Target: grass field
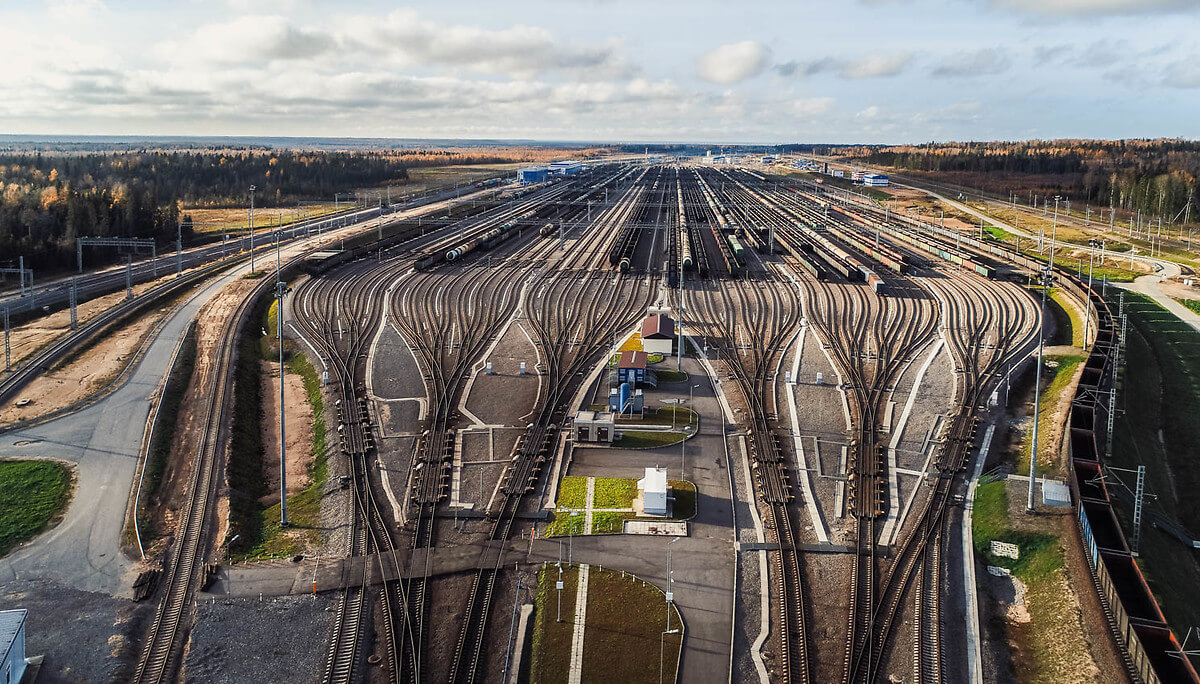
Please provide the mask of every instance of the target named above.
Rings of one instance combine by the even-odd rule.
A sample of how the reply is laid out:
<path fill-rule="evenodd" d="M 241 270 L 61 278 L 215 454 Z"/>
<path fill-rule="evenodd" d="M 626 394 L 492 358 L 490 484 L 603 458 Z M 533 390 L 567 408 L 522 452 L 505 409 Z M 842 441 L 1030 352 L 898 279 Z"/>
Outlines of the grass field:
<path fill-rule="evenodd" d="M 1065 407 L 1074 394 L 1068 392 L 1077 369 L 1084 359 L 1083 355 L 1044 355 L 1043 387 L 1039 403 L 1040 408 L 1038 458 L 1037 473 L 1059 477 L 1065 475 L 1065 464 L 1061 456 L 1059 446 L 1064 418 L 1057 411 Z M 1028 472 L 1032 441 L 1032 429 L 1029 429 L 1023 439 L 1015 472 L 1024 474 Z"/>
<path fill-rule="evenodd" d="M 649 431 L 623 430 L 621 438 L 614 441 L 613 446 L 618 448 L 641 449 L 657 448 L 677 444 L 686 437 L 682 432 L 662 431 Z"/>
<path fill-rule="evenodd" d="M 671 629 L 680 629 L 681 621 L 678 611 L 665 603 L 664 594 L 656 587 L 631 576 L 623 576 L 621 572 L 591 567 L 589 573 L 582 665 L 582 682 L 657 682 L 660 677 L 660 648 L 665 647 L 661 665 L 664 681 L 673 681 L 682 641 L 680 633 L 663 635 L 669 618 Z M 561 618 L 559 623 L 559 593 L 555 586 L 560 577 L 559 568 L 549 563 L 540 572 L 535 611 L 531 680 L 537 682 L 562 682 L 568 679 L 574 624 L 578 570 L 573 567 L 562 567 Z"/>
<path fill-rule="evenodd" d="M 1026 586 L 1025 604 L 1028 611 L 1028 622 L 1005 621 L 1004 626 L 1017 681 L 1032 682 L 1088 681 L 1088 677 L 1079 678 L 1090 663 L 1087 659 L 1088 649 L 1064 565 L 1065 553 L 1060 537 L 1063 529 L 1064 516 L 1028 516 L 1023 513 L 1023 506 L 1011 507 L 1008 487 L 1022 488 L 1024 483 L 1001 481 L 980 486 L 976 491 L 972 524 L 975 549 L 987 564 L 1006 568 Z M 1019 559 L 991 555 L 992 540 L 1016 544 L 1019 549 Z"/>
<path fill-rule="evenodd" d="M 623 522 L 637 517 L 633 511 L 599 511 L 594 509 L 632 509 L 638 494 L 637 480 L 629 478 L 594 478 L 592 526 L 590 530 L 586 529 L 586 516 L 583 510 L 586 506 L 587 477 L 565 476 L 560 484 L 555 513 L 545 532 L 546 537 L 574 535 L 623 533 Z M 695 484 L 680 480 L 668 480 L 668 485 L 675 500 L 672 511 L 671 520 L 686 520 L 695 516 L 697 504 L 697 490 Z"/>
<path fill-rule="evenodd" d="M 1200 314 L 1200 300 L 1181 299 L 1183 300 L 1179 300 L 1185 307 L 1194 312 Z"/>
<path fill-rule="evenodd" d="M 284 531 L 279 525 L 281 508 L 278 503 L 261 511 L 261 541 L 240 557 L 250 559 L 293 556 L 306 544 L 319 542 L 321 505 L 327 477 L 327 462 L 328 440 L 324 417 L 320 378 L 315 368 L 303 354 L 295 354 L 287 363 L 288 371 L 302 376 L 308 401 L 313 412 L 312 447 L 313 460 L 309 468 L 311 479 L 309 485 L 300 491 L 288 496 L 288 515 L 290 527 Z"/>
<path fill-rule="evenodd" d="M 194 229 L 196 233 L 206 233 L 226 231 L 234 233 L 249 229 L 249 207 L 238 208 L 188 208 L 181 210 L 181 214 L 192 218 Z M 282 225 L 288 225 L 298 220 L 323 216 L 339 209 L 339 205 L 331 204 L 306 205 L 300 208 L 303 214 L 297 212 L 297 207 L 266 208 L 256 207 L 254 212 L 256 232 L 265 228 Z M 350 208 L 350 204 L 342 203 L 340 209 Z"/>
<path fill-rule="evenodd" d="M 1200 501 L 1193 493 L 1200 489 L 1200 463 L 1195 458 L 1200 446 L 1200 356 L 1200 334 L 1147 297 L 1131 292 L 1123 293 L 1129 318 L 1124 377 L 1118 389 L 1118 416 L 1113 435 L 1113 466 L 1132 469 L 1144 464 L 1147 469 L 1146 492 L 1154 497 L 1147 504 L 1148 510 L 1160 513 L 1200 535 Z M 1200 585 L 1200 564 L 1197 553 L 1182 546 L 1178 541 L 1144 522 L 1139 562 L 1168 620 L 1178 634 L 1185 634 L 1189 627 L 1200 624 L 1200 604 L 1194 588 Z M 1129 506 L 1117 507 L 1127 535 L 1131 534 Z M 1120 471 L 1119 477 L 1132 487 L 1133 475 Z"/>
<path fill-rule="evenodd" d="M 57 521 L 66 509 L 72 495 L 73 477 L 69 467 L 60 463 L 49 461 L 19 460 L 0 460 L 0 556 L 4 556 L 17 545 L 36 536 Z"/>

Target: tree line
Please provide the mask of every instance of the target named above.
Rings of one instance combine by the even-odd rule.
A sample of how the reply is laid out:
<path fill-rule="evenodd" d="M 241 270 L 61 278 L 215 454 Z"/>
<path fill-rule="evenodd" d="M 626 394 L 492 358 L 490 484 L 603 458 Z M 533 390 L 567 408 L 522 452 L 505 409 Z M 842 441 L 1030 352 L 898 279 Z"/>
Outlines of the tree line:
<path fill-rule="evenodd" d="M 921 173 L 937 174 L 990 191 L 1005 194 L 1010 191 L 1067 195 L 1077 204 L 1087 203 L 1161 216 L 1167 221 L 1185 215 L 1196 216 L 1195 198 L 1200 170 L 1200 142 L 1169 139 L 1140 140 L 1071 140 L 1003 142 L 939 143 L 909 146 L 843 148 L 837 151 L 865 163 Z"/>
<path fill-rule="evenodd" d="M 73 261 L 77 236 L 154 238 L 165 243 L 174 240 L 182 206 L 239 207 L 249 204 L 249 186 L 256 186 L 256 203 L 260 206 L 286 205 L 301 199 L 332 198 L 335 193 L 407 178 L 405 163 L 395 153 L 264 150 L 165 150 L 74 154 L 0 153 L 0 249 L 9 259 L 22 254 L 34 268 L 62 267 Z"/>

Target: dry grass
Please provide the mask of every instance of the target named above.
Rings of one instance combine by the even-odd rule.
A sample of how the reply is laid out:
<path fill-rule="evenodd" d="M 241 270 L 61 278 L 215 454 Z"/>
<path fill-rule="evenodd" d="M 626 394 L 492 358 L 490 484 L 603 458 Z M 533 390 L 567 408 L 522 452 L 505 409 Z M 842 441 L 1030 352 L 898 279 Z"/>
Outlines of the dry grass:
<path fill-rule="evenodd" d="M 247 229 L 249 224 L 249 207 L 234 208 L 190 208 L 181 210 L 183 215 L 191 216 L 195 232 L 200 233 L 227 231 L 239 231 Z M 259 229 L 274 226 L 291 224 L 297 220 L 298 215 L 296 207 L 266 208 L 255 207 L 255 226 Z M 314 218 L 335 212 L 339 207 L 334 204 L 315 204 L 302 206 L 303 218 Z M 343 210 L 351 205 L 343 202 L 340 206 Z"/>

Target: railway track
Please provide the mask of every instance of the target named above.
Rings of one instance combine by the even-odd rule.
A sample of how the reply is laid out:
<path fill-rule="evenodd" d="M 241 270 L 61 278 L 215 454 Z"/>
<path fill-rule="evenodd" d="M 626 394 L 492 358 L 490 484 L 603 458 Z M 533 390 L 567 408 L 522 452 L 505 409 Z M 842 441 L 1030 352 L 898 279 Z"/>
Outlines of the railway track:
<path fill-rule="evenodd" d="M 210 519 L 212 514 L 212 497 L 222 476 L 222 452 L 226 443 L 227 431 L 225 418 L 233 375 L 228 371 L 233 365 L 239 331 L 256 296 L 265 290 L 265 283 L 259 283 L 252 296 L 242 300 L 226 327 L 218 347 L 212 374 L 205 395 L 211 398 L 205 407 L 198 465 L 193 471 L 188 487 L 188 497 L 182 511 L 177 542 L 166 573 L 166 588 L 146 637 L 134 672 L 133 681 L 143 683 L 175 681 L 182 664 L 182 656 L 189 632 L 195 592 L 204 580 L 205 566 L 201 559 L 209 542 Z"/>

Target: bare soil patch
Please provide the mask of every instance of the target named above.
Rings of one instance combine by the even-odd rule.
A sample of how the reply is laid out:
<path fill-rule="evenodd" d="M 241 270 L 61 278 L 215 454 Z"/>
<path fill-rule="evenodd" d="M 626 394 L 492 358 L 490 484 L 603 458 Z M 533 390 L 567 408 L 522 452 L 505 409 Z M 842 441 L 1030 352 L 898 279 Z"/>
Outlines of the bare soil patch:
<path fill-rule="evenodd" d="M 312 411 L 307 399 L 302 377 L 292 373 L 284 373 L 284 406 L 288 493 L 293 494 L 301 490 L 311 482 L 309 467 L 312 461 Z M 259 500 L 265 507 L 279 503 L 279 471 L 278 446 L 280 441 L 279 430 L 279 364 L 275 362 L 262 362 L 263 422 L 262 427 L 263 441 L 266 451 L 262 468 L 264 479 L 270 493 Z"/>

